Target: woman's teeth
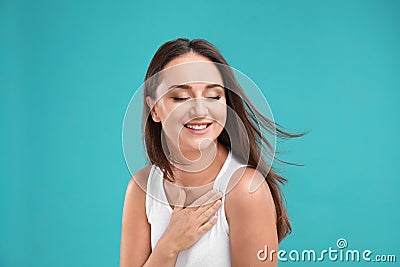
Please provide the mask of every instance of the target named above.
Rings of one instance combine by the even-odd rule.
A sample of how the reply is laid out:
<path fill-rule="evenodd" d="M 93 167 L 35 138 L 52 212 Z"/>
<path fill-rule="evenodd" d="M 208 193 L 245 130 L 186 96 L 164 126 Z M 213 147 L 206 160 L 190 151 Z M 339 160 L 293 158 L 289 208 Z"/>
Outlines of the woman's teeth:
<path fill-rule="evenodd" d="M 185 127 L 195 130 L 200 130 L 204 129 L 208 127 L 208 124 L 198 125 L 190 125 L 186 124 Z"/>

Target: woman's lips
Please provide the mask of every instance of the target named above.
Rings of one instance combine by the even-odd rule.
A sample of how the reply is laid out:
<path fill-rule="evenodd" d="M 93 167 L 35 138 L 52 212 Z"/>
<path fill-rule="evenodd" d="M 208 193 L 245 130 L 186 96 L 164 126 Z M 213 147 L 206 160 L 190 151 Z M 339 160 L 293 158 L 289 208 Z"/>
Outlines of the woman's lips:
<path fill-rule="evenodd" d="M 192 122 L 184 125 L 185 128 L 190 132 L 194 134 L 204 134 L 209 131 L 209 126 L 213 123 L 209 122 L 204 122 L 198 123 Z"/>

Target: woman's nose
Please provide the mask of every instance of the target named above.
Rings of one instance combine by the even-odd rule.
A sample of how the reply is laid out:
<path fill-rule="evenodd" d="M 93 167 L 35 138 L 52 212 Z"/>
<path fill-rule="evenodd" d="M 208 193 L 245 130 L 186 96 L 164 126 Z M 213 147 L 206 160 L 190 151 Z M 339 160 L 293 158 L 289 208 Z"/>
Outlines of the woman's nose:
<path fill-rule="evenodd" d="M 208 111 L 204 98 L 197 98 L 192 100 L 190 112 L 192 116 L 198 116 L 198 117 L 202 116 L 206 116 L 208 115 Z"/>

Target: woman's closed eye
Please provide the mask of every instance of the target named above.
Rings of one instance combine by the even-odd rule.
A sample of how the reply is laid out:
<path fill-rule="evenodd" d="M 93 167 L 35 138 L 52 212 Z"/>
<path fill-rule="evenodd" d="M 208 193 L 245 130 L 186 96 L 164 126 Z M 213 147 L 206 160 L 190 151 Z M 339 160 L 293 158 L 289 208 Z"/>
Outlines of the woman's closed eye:
<path fill-rule="evenodd" d="M 176 102 L 181 102 L 185 101 L 189 99 L 189 97 L 172 97 L 172 99 Z"/>
<path fill-rule="evenodd" d="M 221 96 L 219 95 L 215 96 L 210 97 L 212 96 L 209 97 L 205 97 L 208 99 L 213 100 L 220 100 L 221 98 Z"/>
<path fill-rule="evenodd" d="M 176 102 L 182 102 L 186 101 L 190 99 L 190 97 L 172 97 L 172 99 Z M 221 98 L 221 96 L 219 95 L 215 96 L 211 96 L 205 97 L 205 99 L 212 100 L 220 100 Z"/>

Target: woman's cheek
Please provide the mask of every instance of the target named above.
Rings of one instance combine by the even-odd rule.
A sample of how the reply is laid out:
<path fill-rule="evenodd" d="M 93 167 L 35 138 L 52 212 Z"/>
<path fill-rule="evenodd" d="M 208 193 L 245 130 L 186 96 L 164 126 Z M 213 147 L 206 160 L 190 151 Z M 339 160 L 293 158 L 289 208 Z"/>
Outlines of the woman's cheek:
<path fill-rule="evenodd" d="M 168 136 L 171 141 L 178 141 L 178 137 L 184 126 L 185 120 L 185 115 L 187 111 L 185 110 L 184 105 L 178 105 L 171 109 L 165 110 L 165 114 L 162 125 L 163 130 L 167 136 Z"/>
<path fill-rule="evenodd" d="M 226 104 L 222 103 L 218 103 L 209 107 L 209 109 L 210 117 L 212 117 L 222 128 L 225 125 L 227 117 L 227 108 Z"/>

